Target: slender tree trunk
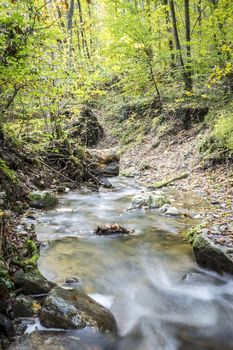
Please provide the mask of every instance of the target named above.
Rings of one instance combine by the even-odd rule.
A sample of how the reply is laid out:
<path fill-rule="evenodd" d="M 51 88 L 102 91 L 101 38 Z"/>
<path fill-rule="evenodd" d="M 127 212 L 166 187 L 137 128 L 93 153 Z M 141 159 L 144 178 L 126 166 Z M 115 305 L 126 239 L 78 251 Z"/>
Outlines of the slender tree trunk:
<path fill-rule="evenodd" d="M 69 41 L 68 58 L 68 67 L 71 68 L 72 57 L 73 39 L 73 25 L 74 7 L 74 0 L 70 0 L 69 13 L 68 11 L 67 20 L 67 28 L 69 37 Z"/>
<path fill-rule="evenodd" d="M 90 58 L 90 54 L 85 34 L 85 31 L 83 27 L 84 22 L 83 17 L 82 9 L 80 0 L 77 0 L 78 9 L 80 22 L 80 30 L 82 42 L 82 46 L 83 50 L 86 55 L 89 60 Z"/>
<path fill-rule="evenodd" d="M 89 39 L 90 51 L 92 54 L 93 50 L 93 37 L 92 22 L 92 17 L 91 4 L 92 3 L 88 2 L 88 8 L 89 24 L 90 30 Z"/>
<path fill-rule="evenodd" d="M 182 74 L 185 85 L 186 90 L 190 91 L 192 89 L 192 85 L 190 84 L 190 80 L 187 74 L 186 69 L 183 58 L 182 54 L 180 41 L 178 32 L 176 16 L 175 8 L 173 0 L 169 0 L 171 16 L 172 21 L 174 38 L 176 48 L 178 56 L 179 62 L 180 67 L 182 71 Z"/>
<path fill-rule="evenodd" d="M 172 32 L 171 29 L 171 22 L 169 14 L 168 5 L 168 0 L 163 0 L 163 5 L 167 6 L 166 7 L 165 14 L 166 19 L 166 23 L 167 31 L 169 36 L 168 40 L 168 44 L 171 54 L 170 53 L 171 63 L 171 68 L 173 68 L 175 67 L 175 63 L 174 46 L 173 41 L 171 37 Z"/>
<path fill-rule="evenodd" d="M 202 0 L 198 0 L 197 8 L 198 16 L 198 24 L 199 28 L 198 33 L 200 37 L 202 34 Z"/>
<path fill-rule="evenodd" d="M 189 81 L 189 85 L 192 90 L 192 84 L 193 86 L 192 80 L 191 61 L 191 38 L 190 19 L 190 13 L 189 0 L 184 0 L 185 18 L 185 22 L 186 40 L 186 49 L 187 61 L 186 65 L 187 73 L 187 77 Z"/>

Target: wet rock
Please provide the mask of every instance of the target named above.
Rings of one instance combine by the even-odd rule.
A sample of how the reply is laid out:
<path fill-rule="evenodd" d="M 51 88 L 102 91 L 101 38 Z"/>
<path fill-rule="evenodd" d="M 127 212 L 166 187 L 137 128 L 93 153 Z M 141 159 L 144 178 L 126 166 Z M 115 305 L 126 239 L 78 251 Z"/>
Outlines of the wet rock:
<path fill-rule="evenodd" d="M 134 196 L 132 199 L 131 205 L 131 209 L 141 208 L 145 207 L 152 208 L 159 208 L 165 205 L 166 204 L 170 204 L 170 200 L 162 193 L 155 193 L 149 192 L 151 193 L 145 193 L 138 195 Z"/>
<path fill-rule="evenodd" d="M 95 235 L 107 235 L 124 234 L 130 234 L 134 232 L 133 230 L 130 230 L 124 227 L 117 224 L 107 224 L 109 225 L 98 226 L 96 230 L 94 232 Z"/>
<path fill-rule="evenodd" d="M 171 206 L 170 204 L 164 204 L 160 209 L 161 212 L 163 213 L 167 212 L 168 209 L 172 207 Z"/>
<path fill-rule="evenodd" d="M 15 332 L 17 336 L 22 336 L 25 332 L 27 329 L 27 324 L 23 322 L 21 322 L 23 321 L 19 319 L 14 321 L 14 326 Z"/>
<path fill-rule="evenodd" d="M 101 177 L 98 179 L 101 186 L 105 188 L 112 188 L 112 185 L 110 181 L 105 177 Z"/>
<path fill-rule="evenodd" d="M 96 333 L 90 331 L 83 336 L 76 332 L 75 334 L 63 332 L 59 332 L 43 331 L 38 332 L 37 331 L 29 335 L 25 335 L 19 338 L 10 346 L 9 350 L 41 350 L 45 349 L 52 350 L 102 350 L 106 349 L 112 350 L 116 349 L 113 344 L 114 344 L 114 338 L 107 335 L 96 334 Z"/>
<path fill-rule="evenodd" d="M 68 277 L 67 279 L 66 277 L 65 283 L 68 284 L 76 284 L 80 283 L 79 279 L 75 277 Z"/>
<path fill-rule="evenodd" d="M 53 192 L 43 191 L 34 191 L 36 192 L 31 192 L 29 195 L 30 207 L 38 209 L 47 209 L 52 208 L 58 204 L 58 200 L 54 193 Z"/>
<path fill-rule="evenodd" d="M 48 293 L 55 285 L 54 283 L 50 282 L 42 275 L 41 275 L 39 271 L 35 269 L 31 270 L 33 271 L 25 272 L 21 270 L 20 270 L 14 273 L 14 274 L 12 278 L 15 284 L 15 287 L 21 289 L 23 294 L 27 295 L 34 294 L 39 294 Z"/>
<path fill-rule="evenodd" d="M 22 294 L 18 295 L 20 296 L 17 296 L 14 302 L 13 307 L 13 312 L 14 318 L 27 317 L 31 317 L 35 315 L 35 309 L 34 307 L 35 303 L 34 299 L 28 296 L 26 296 Z"/>
<path fill-rule="evenodd" d="M 220 244 L 213 240 L 214 237 L 208 236 L 208 231 L 200 228 L 195 228 L 190 230 L 188 234 L 188 238 L 192 246 L 195 258 L 198 264 L 206 268 L 214 270 L 220 273 L 224 272 L 233 274 L 233 251 L 229 250 L 227 246 Z"/>
<path fill-rule="evenodd" d="M 0 314 L 0 333 L 2 333 L 8 337 L 14 337 L 15 332 L 14 329 L 12 322 L 4 315 L 2 314 Z"/>
<path fill-rule="evenodd" d="M 97 330 L 106 332 L 117 333 L 117 328 L 116 321 L 111 313 L 101 305 L 96 302 L 77 287 L 72 290 L 67 290 L 60 287 L 55 287 L 50 292 L 43 303 L 40 318 L 41 322 L 45 327 L 49 328 L 72 329 L 79 329 L 87 327 L 91 327 Z"/>
<path fill-rule="evenodd" d="M 181 213 L 178 209 L 174 207 L 172 207 L 168 208 L 168 209 L 165 213 L 166 215 L 175 216 L 180 216 L 181 214 Z"/>

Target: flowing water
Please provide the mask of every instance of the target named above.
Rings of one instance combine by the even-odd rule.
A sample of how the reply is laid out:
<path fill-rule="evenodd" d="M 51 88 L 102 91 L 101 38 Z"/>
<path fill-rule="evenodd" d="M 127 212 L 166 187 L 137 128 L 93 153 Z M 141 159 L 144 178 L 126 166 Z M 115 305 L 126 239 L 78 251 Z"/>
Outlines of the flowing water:
<path fill-rule="evenodd" d="M 94 338 L 95 349 L 122 350 L 204 350 L 233 349 L 233 279 L 229 276 L 222 276 L 198 269 L 194 262 L 190 245 L 183 240 L 181 234 L 190 224 L 190 220 L 167 217 L 156 210 L 141 210 L 127 211 L 132 196 L 146 189 L 132 179 L 113 178 L 113 190 L 103 190 L 98 193 L 82 190 L 68 193 L 60 198 L 60 204 L 57 210 L 42 215 L 37 226 L 37 232 L 39 240 L 52 242 L 42 252 L 39 264 L 40 271 L 49 279 L 62 284 L 67 277 L 78 277 L 88 294 L 111 310 L 115 317 L 119 328 L 119 338 L 111 344 L 100 336 Z M 134 230 L 134 234 L 127 236 L 112 237 L 94 236 L 93 232 L 97 225 L 117 222 Z M 187 194 L 170 193 L 171 198 L 175 201 L 175 205 L 182 206 L 187 210 L 198 213 L 201 209 L 203 202 Z M 75 350 L 75 345 L 67 342 L 65 348 Z M 192 272 L 184 280 L 183 275 Z"/>

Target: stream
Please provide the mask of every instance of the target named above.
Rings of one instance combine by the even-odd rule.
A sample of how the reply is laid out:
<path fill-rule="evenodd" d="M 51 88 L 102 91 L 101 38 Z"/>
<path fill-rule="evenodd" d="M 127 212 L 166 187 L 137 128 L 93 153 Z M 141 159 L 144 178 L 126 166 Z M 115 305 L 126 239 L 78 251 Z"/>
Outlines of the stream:
<path fill-rule="evenodd" d="M 132 196 L 145 190 L 144 186 L 132 179 L 118 177 L 111 179 L 114 188 L 107 190 L 102 189 L 98 194 L 85 189 L 69 192 L 61 196 L 58 208 L 54 211 L 42 214 L 36 227 L 38 240 L 51 243 L 41 250 L 39 268 L 45 277 L 62 285 L 67 277 L 77 277 L 88 294 L 94 299 L 111 310 L 116 319 L 119 330 L 119 338 L 113 341 L 97 334 L 88 336 L 84 331 L 71 332 L 71 342 L 66 342 L 65 349 L 75 349 L 75 334 L 91 344 L 88 349 L 129 350 L 204 350 L 233 349 L 233 278 L 227 275 L 221 276 L 197 267 L 194 261 L 191 247 L 182 237 L 182 233 L 192 224 L 191 219 L 168 217 L 157 210 L 140 210 L 128 211 Z M 173 191 L 167 193 L 176 206 L 197 215 L 205 204 L 198 198 L 186 193 L 180 194 Z M 134 229 L 134 233 L 128 236 L 106 237 L 93 235 L 94 229 L 99 225 L 116 222 L 129 228 Z"/>

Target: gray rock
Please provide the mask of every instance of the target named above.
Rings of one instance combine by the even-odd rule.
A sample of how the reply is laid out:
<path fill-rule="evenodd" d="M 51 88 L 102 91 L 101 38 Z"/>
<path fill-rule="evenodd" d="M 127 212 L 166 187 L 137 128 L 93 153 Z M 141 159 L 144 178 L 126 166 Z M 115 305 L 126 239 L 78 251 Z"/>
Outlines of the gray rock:
<path fill-rule="evenodd" d="M 43 303 L 40 318 L 41 322 L 45 327 L 49 328 L 72 329 L 79 329 L 87 327 L 91 327 L 100 331 L 105 331 L 113 333 L 117 333 L 117 327 L 116 322 L 113 316 L 110 312 L 87 295 L 81 290 L 76 287 L 72 290 L 67 290 L 60 287 L 55 287 L 50 292 Z"/>
<path fill-rule="evenodd" d="M 217 243 L 212 239 L 208 235 L 205 231 L 201 229 L 196 228 L 189 231 L 187 237 L 190 242 L 192 246 L 195 258 L 197 263 L 201 266 L 209 269 L 214 270 L 220 273 L 224 272 L 233 274 L 233 253 L 227 249 L 228 247 Z"/>
<path fill-rule="evenodd" d="M 0 199 L 0 206 L 3 206 L 4 204 L 4 200 L 2 199 Z"/>
<path fill-rule="evenodd" d="M 30 317 L 34 316 L 35 312 L 34 307 L 35 302 L 33 298 L 20 294 L 21 295 L 17 296 L 14 302 L 13 307 L 13 312 L 14 318 L 26 317 Z"/>
<path fill-rule="evenodd" d="M 166 197 L 166 195 L 162 193 L 158 193 L 148 192 L 149 193 L 145 193 L 138 195 L 134 196 L 132 199 L 131 205 L 131 209 L 141 208 L 145 207 L 152 208 L 159 208 L 166 204 L 170 204 L 170 200 Z"/>
<path fill-rule="evenodd" d="M 98 176 L 118 176 L 119 174 L 119 160 L 120 160 L 118 148 L 112 148 L 108 149 L 95 149 L 89 150 L 94 162 L 93 163 L 93 173 Z"/>
<path fill-rule="evenodd" d="M 171 206 L 170 204 L 164 204 L 160 209 L 161 212 L 163 213 L 167 212 L 168 209 L 172 207 Z"/>
<path fill-rule="evenodd" d="M 170 209 L 169 207 L 165 214 L 167 215 L 174 216 L 180 216 L 181 214 L 181 213 L 178 209 L 174 207 L 170 207 Z"/>
<path fill-rule="evenodd" d="M 35 269 L 29 272 L 25 272 L 21 270 L 15 272 L 12 278 L 16 288 L 20 288 L 22 289 L 22 293 L 26 295 L 33 294 L 41 294 L 48 293 L 55 285 L 54 283 L 50 282 L 42 275 L 40 273 L 38 270 Z"/>

